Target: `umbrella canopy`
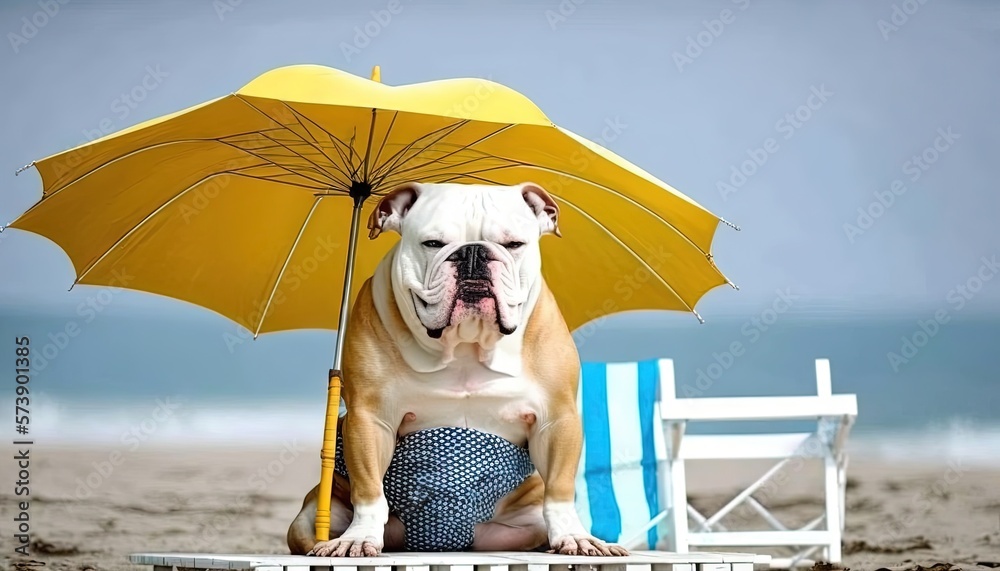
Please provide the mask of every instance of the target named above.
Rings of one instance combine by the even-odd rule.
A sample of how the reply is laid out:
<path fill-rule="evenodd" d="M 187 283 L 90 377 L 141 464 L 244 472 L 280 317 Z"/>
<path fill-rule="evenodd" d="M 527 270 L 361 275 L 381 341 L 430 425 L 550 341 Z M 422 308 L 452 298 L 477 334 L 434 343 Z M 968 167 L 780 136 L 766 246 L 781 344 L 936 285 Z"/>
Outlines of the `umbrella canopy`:
<path fill-rule="evenodd" d="M 543 272 L 571 329 L 608 313 L 637 309 L 693 310 L 697 302 L 711 288 L 728 282 L 712 262 L 711 241 L 720 219 L 672 188 L 613 153 L 552 124 L 539 109 L 521 94 L 488 80 L 462 79 L 393 87 L 380 84 L 376 67 L 371 81 L 323 66 L 282 67 L 260 76 L 236 93 L 145 123 L 35 163 L 43 182 L 43 198 L 11 225 L 52 239 L 68 253 L 78 275 L 74 283 L 127 287 L 181 299 L 214 310 L 257 334 L 300 328 L 340 328 L 346 321 L 349 295 L 361 285 L 351 272 L 369 275 L 395 241 L 390 237 L 357 244 L 359 219 L 376 204 L 368 200 L 409 181 L 513 185 L 530 180 L 546 188 L 560 206 L 560 226 L 567 239 L 543 242 Z M 328 540 L 344 335 L 339 335 L 329 379 L 315 528 L 317 541 Z"/>
<path fill-rule="evenodd" d="M 627 310 L 656 309 L 692 311 L 705 292 L 727 281 L 711 260 L 711 241 L 720 219 L 677 191 L 612 152 L 555 125 L 527 98 L 504 86 L 482 79 L 457 79 L 394 87 L 323 66 L 297 65 L 266 72 L 235 93 L 136 126 L 36 162 L 43 184 L 43 198 L 10 226 L 44 235 L 68 253 L 77 273 L 76 283 L 121 286 L 181 299 L 218 312 L 257 334 L 301 328 L 337 328 L 341 302 L 337 293 L 344 283 L 354 194 L 380 196 L 404 181 L 505 184 L 533 181 L 545 188 L 559 202 L 562 238 L 542 241 L 543 273 L 572 329 L 605 314 Z M 389 235 L 358 244 L 356 272 L 367 277 L 397 238 Z M 366 217 L 377 200 L 363 203 Z"/>

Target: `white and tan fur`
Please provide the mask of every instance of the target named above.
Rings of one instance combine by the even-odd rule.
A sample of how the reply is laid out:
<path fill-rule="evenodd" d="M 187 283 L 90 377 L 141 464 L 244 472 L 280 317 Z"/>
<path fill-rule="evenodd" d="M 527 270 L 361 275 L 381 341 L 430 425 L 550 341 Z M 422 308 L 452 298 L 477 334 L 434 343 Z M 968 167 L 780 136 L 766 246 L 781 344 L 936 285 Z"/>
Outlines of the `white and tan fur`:
<path fill-rule="evenodd" d="M 340 421 L 350 482 L 336 475 L 331 512 L 331 541 L 315 542 L 315 487 L 307 496 L 286 537 L 292 554 L 370 556 L 403 548 L 403 528 L 396 516 L 390 516 L 381 485 L 398 437 L 422 429 L 445 426 L 467 427 L 495 434 L 528 449 L 537 472 L 498 504 L 494 519 L 476 526 L 473 550 L 529 550 L 547 544 L 551 550 L 565 554 L 622 555 L 625 549 L 596 540 L 583 527 L 573 505 L 575 476 L 582 445 L 582 429 L 575 405 L 580 362 L 571 335 L 541 274 L 539 238 L 546 233 L 558 233 L 558 207 L 539 186 L 528 183 L 512 187 L 407 184 L 382 198 L 369 223 L 372 238 L 389 229 L 403 235 L 360 291 L 348 323 L 344 357 L 344 397 L 349 413 Z M 453 255 L 463 244 L 481 244 L 480 255 L 488 261 L 490 301 L 460 302 L 462 284 Z"/>

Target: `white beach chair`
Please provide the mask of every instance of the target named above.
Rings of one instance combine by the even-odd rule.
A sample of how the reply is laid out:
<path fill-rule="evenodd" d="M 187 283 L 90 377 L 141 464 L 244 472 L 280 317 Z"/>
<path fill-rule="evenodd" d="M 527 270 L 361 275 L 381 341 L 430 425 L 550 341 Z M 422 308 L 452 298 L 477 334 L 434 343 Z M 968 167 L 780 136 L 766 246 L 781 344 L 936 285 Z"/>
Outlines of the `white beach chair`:
<path fill-rule="evenodd" d="M 637 363 L 585 364 L 582 375 L 580 398 L 585 437 L 584 451 L 579 473 L 577 506 L 593 534 L 603 539 L 622 541 L 628 548 L 653 548 L 657 543 L 674 552 L 687 553 L 691 547 L 782 547 L 790 550 L 790 557 L 774 565 L 793 567 L 822 549 L 822 559 L 840 563 L 847 457 L 843 449 L 858 408 L 855 395 L 831 395 L 829 360 L 816 360 L 817 396 L 800 397 L 676 398 L 672 359 Z M 789 463 L 811 458 L 824 461 L 825 512 L 801 528 L 789 530 L 753 496 Z M 700 513 L 687 503 L 685 462 L 689 460 L 743 460 L 748 459 L 776 459 L 778 463 L 710 517 Z M 797 433 L 686 435 L 687 423 L 701 421 L 788 420 L 816 420 L 815 431 Z M 766 531 L 730 531 L 721 520 L 744 503 L 772 527 Z M 660 389 L 650 404 L 650 383 Z M 654 429 L 650 431 L 649 411 L 655 411 Z"/>

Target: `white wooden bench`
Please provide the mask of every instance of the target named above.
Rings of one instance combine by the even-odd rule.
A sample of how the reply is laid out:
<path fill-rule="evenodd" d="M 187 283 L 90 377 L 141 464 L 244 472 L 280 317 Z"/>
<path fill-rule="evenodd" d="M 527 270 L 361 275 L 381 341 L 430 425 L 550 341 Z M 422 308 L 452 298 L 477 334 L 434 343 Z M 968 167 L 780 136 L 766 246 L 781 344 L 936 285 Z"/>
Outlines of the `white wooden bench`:
<path fill-rule="evenodd" d="M 375 558 L 332 558 L 279 555 L 232 555 L 224 554 L 140 553 L 129 555 L 130 562 L 139 565 L 152 565 L 154 571 L 171 571 L 175 569 L 252 569 L 264 571 L 568 571 L 572 568 L 576 571 L 753 571 L 754 567 L 767 567 L 771 558 L 765 556 L 737 553 L 696 553 L 678 554 L 654 551 L 637 551 L 625 557 L 585 557 L 523 552 L 439 553 L 389 553 Z"/>

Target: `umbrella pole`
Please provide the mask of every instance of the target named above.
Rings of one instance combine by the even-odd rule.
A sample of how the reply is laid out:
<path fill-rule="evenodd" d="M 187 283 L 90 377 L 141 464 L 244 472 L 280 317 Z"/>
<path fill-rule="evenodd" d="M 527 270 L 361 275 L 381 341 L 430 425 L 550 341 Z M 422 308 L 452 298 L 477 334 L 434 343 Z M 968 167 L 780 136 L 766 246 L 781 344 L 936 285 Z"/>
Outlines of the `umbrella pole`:
<path fill-rule="evenodd" d="M 337 427 L 342 379 L 341 365 L 343 353 L 346 325 L 349 312 L 349 302 L 357 244 L 357 238 L 363 203 L 370 194 L 370 185 L 363 183 L 353 183 L 350 193 L 354 200 L 340 312 L 337 330 L 337 339 L 333 363 L 328 376 L 328 391 L 323 443 L 321 451 L 321 475 L 317 499 L 317 509 L 315 521 L 316 540 L 320 542 L 329 540 L 330 528 L 330 511 L 336 455 Z"/>

